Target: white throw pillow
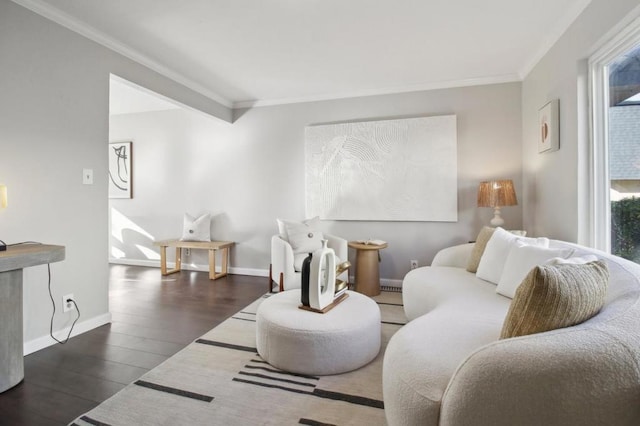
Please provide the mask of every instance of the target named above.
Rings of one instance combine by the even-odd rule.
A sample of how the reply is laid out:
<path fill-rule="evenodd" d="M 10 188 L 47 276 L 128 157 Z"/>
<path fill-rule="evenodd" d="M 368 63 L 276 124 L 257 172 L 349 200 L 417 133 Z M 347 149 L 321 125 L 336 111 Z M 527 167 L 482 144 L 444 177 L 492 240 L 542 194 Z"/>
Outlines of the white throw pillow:
<path fill-rule="evenodd" d="M 535 266 L 543 264 L 553 258 L 567 258 L 573 254 L 574 250 L 570 248 L 564 248 L 554 249 L 530 245 L 518 240 L 510 249 L 506 261 L 503 272 L 497 285 L 496 292 L 510 298 L 513 298 L 517 289 L 527 275 Z"/>
<path fill-rule="evenodd" d="M 301 223 L 285 222 L 285 226 L 289 243 L 293 250 L 294 254 L 303 253 L 311 253 L 321 248 L 322 246 L 323 235 L 318 226 L 319 222 L 312 219 Z"/>
<path fill-rule="evenodd" d="M 312 227 L 316 229 L 319 229 L 320 220 L 319 216 L 317 216 L 312 218 L 306 219 L 301 222 L 295 222 L 281 219 L 277 218 L 277 222 L 279 235 L 285 241 L 289 242 L 289 239 L 287 231 L 287 224 L 304 224 Z"/>
<path fill-rule="evenodd" d="M 598 257 L 594 255 L 585 255 L 580 257 L 574 257 L 564 258 L 558 257 L 550 259 L 544 264 L 548 265 L 574 264 L 584 264 L 599 260 Z"/>
<path fill-rule="evenodd" d="M 532 238 L 520 237 L 499 227 L 494 232 L 487 244 L 477 269 L 476 276 L 484 280 L 497 284 L 501 277 L 510 248 L 514 245 L 516 241 L 521 241 L 528 244 L 544 247 L 548 247 L 550 241 L 546 238 Z"/>
<path fill-rule="evenodd" d="M 184 213 L 184 219 L 183 232 L 180 241 L 194 241 L 207 242 L 211 241 L 210 230 L 210 214 L 205 214 L 197 218 L 193 217 L 187 213 Z"/>

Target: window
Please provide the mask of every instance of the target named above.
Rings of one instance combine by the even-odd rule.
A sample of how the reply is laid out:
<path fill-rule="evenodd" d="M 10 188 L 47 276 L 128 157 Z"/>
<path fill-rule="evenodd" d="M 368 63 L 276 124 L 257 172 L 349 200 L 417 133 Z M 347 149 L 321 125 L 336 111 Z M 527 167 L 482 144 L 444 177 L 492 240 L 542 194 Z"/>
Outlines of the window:
<path fill-rule="evenodd" d="M 640 19 L 636 19 L 596 53 L 590 60 L 591 120 L 592 149 L 591 154 L 591 234 L 593 246 L 640 263 Z"/>

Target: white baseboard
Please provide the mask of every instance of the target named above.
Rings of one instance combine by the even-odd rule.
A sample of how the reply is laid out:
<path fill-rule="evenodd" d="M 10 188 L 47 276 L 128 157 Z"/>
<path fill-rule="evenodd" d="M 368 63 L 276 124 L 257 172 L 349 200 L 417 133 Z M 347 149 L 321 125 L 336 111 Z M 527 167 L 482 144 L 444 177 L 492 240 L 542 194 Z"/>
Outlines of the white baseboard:
<path fill-rule="evenodd" d="M 158 260 L 119 259 L 115 258 L 110 258 L 108 263 L 115 264 L 160 268 L 160 261 Z M 228 273 L 230 274 L 254 276 L 265 277 L 269 277 L 269 271 L 262 269 L 234 267 L 228 267 Z M 181 269 L 186 270 L 204 272 L 209 272 L 209 265 L 197 264 L 182 262 Z M 167 267 L 171 269 L 175 268 L 175 262 L 167 262 Z M 216 272 L 221 272 L 221 267 L 216 265 Z"/>
<path fill-rule="evenodd" d="M 134 266 L 139 266 L 160 268 L 160 261 L 152 260 L 123 259 L 117 258 L 110 258 L 108 263 L 114 264 L 118 264 Z M 175 267 L 175 263 L 169 262 L 168 261 L 167 266 L 171 268 Z"/>
<path fill-rule="evenodd" d="M 383 286 L 391 287 L 402 288 L 402 280 L 390 279 L 381 278 L 380 281 L 380 285 Z M 355 283 L 355 278 L 352 274 L 349 277 L 349 282 L 351 283 Z"/>
<path fill-rule="evenodd" d="M 267 270 L 260 269 L 244 268 L 234 267 L 230 267 L 229 269 L 229 273 L 232 274 L 243 275 L 263 277 L 268 277 L 269 275 L 269 271 Z"/>
<path fill-rule="evenodd" d="M 381 279 L 380 282 L 382 286 L 401 288 L 402 288 L 402 280 L 390 279 Z"/>
<path fill-rule="evenodd" d="M 121 259 L 110 258 L 109 263 L 135 266 L 139 266 L 160 268 L 160 261 L 156 260 Z M 265 277 L 269 277 L 269 271 L 264 269 L 245 268 L 237 267 L 229 267 L 229 273 L 232 274 Z M 182 270 L 187 270 L 204 272 L 208 272 L 209 268 L 208 265 L 186 263 L 182 262 Z M 402 280 L 392 279 L 384 279 L 380 279 L 381 285 L 385 286 L 401 288 L 402 286 Z M 167 262 L 167 268 L 175 268 L 175 262 Z M 349 277 L 351 283 L 356 282 L 353 275 Z M 217 266 L 215 271 L 220 272 L 221 270 L 219 266 Z"/>
<path fill-rule="evenodd" d="M 71 335 L 73 337 L 94 329 L 103 325 L 110 323 L 112 318 L 111 313 L 107 313 L 78 323 L 77 322 Z M 24 343 L 23 348 L 24 356 L 53 345 L 57 343 L 51 336 L 47 335 L 29 341 Z M 70 326 L 54 332 L 54 337 L 61 341 L 65 339 L 68 334 L 71 327 Z"/>

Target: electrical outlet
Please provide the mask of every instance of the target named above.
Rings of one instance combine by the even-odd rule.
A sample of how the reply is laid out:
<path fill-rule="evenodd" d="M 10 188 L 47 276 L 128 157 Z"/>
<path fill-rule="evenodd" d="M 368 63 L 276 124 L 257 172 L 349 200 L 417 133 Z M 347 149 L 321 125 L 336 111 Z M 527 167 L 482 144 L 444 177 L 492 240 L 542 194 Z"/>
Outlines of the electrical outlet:
<path fill-rule="evenodd" d="M 68 294 L 64 296 L 63 297 L 63 312 L 68 312 L 72 310 L 75 310 L 75 304 L 72 302 L 67 302 L 67 300 L 72 299 L 70 300 L 75 300 L 74 295 L 72 294 Z"/>
<path fill-rule="evenodd" d="M 190 256 L 191 254 L 191 250 L 190 248 L 186 248 L 185 250 L 185 254 L 186 256 Z"/>
<path fill-rule="evenodd" d="M 412 270 L 418 268 L 419 264 L 418 266 L 418 260 L 410 260 L 410 267 Z"/>

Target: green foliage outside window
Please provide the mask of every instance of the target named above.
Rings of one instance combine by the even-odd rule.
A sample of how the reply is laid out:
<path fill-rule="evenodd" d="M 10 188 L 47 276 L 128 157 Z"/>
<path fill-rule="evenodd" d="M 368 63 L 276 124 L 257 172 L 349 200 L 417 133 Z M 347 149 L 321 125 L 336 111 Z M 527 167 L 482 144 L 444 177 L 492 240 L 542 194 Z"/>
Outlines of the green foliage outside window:
<path fill-rule="evenodd" d="M 635 262 L 640 264 L 640 198 L 632 197 L 629 198 L 611 202 L 611 250 L 613 254 Z"/>

